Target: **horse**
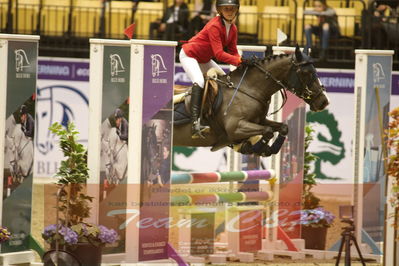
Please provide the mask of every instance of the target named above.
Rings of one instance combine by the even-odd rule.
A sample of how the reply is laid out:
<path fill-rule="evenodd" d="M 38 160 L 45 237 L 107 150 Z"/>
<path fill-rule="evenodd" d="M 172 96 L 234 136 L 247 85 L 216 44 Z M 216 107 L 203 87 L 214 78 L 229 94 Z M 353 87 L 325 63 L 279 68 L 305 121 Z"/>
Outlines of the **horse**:
<path fill-rule="evenodd" d="M 236 148 L 238 152 L 263 156 L 270 156 L 277 153 L 280 149 L 288 132 L 288 128 L 286 124 L 267 119 L 271 98 L 273 94 L 280 91 L 283 97 L 283 105 L 287 98 L 287 90 L 299 97 L 309 105 L 312 111 L 322 111 L 329 103 L 325 90 L 318 77 L 312 61 L 306 50 L 302 53 L 297 45 L 294 53 L 268 57 L 264 59 L 252 58 L 227 75 L 211 78 L 219 84 L 219 90 L 222 95 L 222 102 L 218 108 L 211 107 L 214 112 L 208 113 L 209 106 L 203 106 L 201 123 L 210 125 L 210 131 L 199 138 L 191 138 L 191 123 L 174 124 L 173 142 L 177 146 L 211 146 L 213 151 L 227 146 Z M 252 139 L 261 136 L 261 147 L 253 145 Z M 275 137 L 275 133 L 278 133 L 276 141 L 270 146 L 269 141 Z M 188 98 L 185 105 L 189 105 Z"/>
<path fill-rule="evenodd" d="M 10 119 L 7 119 L 6 138 L 5 152 L 8 159 L 10 172 L 14 183 L 15 182 L 22 183 L 24 179 L 29 176 L 32 172 L 33 164 L 33 142 L 31 138 L 25 136 L 21 128 L 21 124 L 16 124 L 14 118 Z M 8 121 L 13 119 L 14 123 Z"/>
<path fill-rule="evenodd" d="M 111 127 L 109 123 L 109 128 L 106 133 L 102 134 L 102 150 L 101 152 L 103 156 L 105 168 L 106 177 L 109 184 L 118 184 L 122 183 L 125 178 L 127 174 L 127 167 L 128 163 L 127 159 L 128 147 L 126 141 L 121 140 L 117 134 L 115 127 Z M 102 129 L 104 126 L 108 120 L 108 118 L 103 124 Z"/>

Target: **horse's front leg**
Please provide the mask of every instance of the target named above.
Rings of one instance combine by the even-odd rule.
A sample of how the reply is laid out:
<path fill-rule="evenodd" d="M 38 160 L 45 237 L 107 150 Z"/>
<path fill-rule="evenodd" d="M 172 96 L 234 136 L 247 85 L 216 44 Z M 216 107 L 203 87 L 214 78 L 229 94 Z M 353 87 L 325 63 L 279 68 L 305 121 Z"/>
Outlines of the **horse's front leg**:
<path fill-rule="evenodd" d="M 235 150 L 244 154 L 254 154 L 262 156 L 270 156 L 279 152 L 280 149 L 285 140 L 285 136 L 288 132 L 288 128 L 285 124 L 266 120 L 271 124 L 264 125 L 260 125 L 247 121 L 243 121 L 238 122 L 238 126 L 234 132 L 236 136 L 240 136 L 243 141 L 237 145 L 233 145 Z M 275 140 L 271 145 L 268 144 L 270 140 L 274 137 L 274 132 L 279 132 L 279 134 Z"/>
<path fill-rule="evenodd" d="M 237 141 L 245 139 L 248 139 L 253 136 L 260 135 L 270 139 L 274 136 L 274 132 L 272 127 L 268 125 L 257 124 L 255 123 L 244 120 L 240 120 L 236 125 L 231 124 L 226 126 L 228 138 L 232 141 Z"/>
<path fill-rule="evenodd" d="M 273 131 L 275 132 L 279 132 L 281 135 L 286 136 L 288 133 L 288 125 L 284 123 L 274 121 L 266 119 L 265 120 L 264 124 L 268 126 L 272 127 Z"/>

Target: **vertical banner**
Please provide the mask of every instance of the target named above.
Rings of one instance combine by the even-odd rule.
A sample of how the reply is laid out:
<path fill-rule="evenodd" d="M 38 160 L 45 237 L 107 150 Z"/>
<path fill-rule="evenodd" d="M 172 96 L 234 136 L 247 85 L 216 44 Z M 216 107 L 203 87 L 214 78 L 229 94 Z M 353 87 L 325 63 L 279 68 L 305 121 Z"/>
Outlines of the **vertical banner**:
<path fill-rule="evenodd" d="M 305 107 L 305 103 L 299 98 L 287 91 L 288 99 L 282 111 L 282 116 L 283 123 L 288 124 L 289 132 L 280 152 L 280 172 L 279 213 L 280 225 L 287 234 L 292 238 L 300 238 L 300 223 L 299 225 L 302 196 L 303 171 L 304 155 L 304 136 L 305 116 L 306 112 Z"/>
<path fill-rule="evenodd" d="M 162 259 L 168 258 L 167 247 L 169 232 L 167 222 L 169 219 L 169 197 L 171 165 L 171 145 L 173 111 L 172 106 L 174 75 L 175 46 L 144 45 L 143 79 L 143 83 L 141 147 L 140 210 L 140 221 L 154 221 L 153 223 L 142 225 L 139 229 L 139 261 Z"/>
<path fill-rule="evenodd" d="M 386 190 L 384 158 L 387 154 L 385 143 L 385 135 L 384 130 L 388 125 L 388 114 L 391 91 L 392 71 L 392 59 L 393 51 L 363 50 L 355 50 L 356 55 L 355 78 L 355 124 L 353 148 L 354 154 L 354 195 L 356 235 L 359 239 L 366 239 L 361 236 L 368 236 L 368 238 L 375 242 L 383 241 L 384 237 L 384 225 L 389 232 L 389 224 L 385 222 L 386 217 L 385 208 L 386 201 L 385 192 Z M 392 248 L 386 249 L 387 253 L 391 252 Z M 385 261 L 387 265 L 391 265 L 392 262 Z M 393 256 L 389 256 L 384 259 L 388 260 Z"/>
<path fill-rule="evenodd" d="M 122 213 L 116 217 L 107 215 L 113 211 L 117 211 L 126 207 L 128 161 L 129 97 L 130 73 L 130 47 L 118 46 L 113 46 L 104 46 L 103 59 L 102 93 L 101 136 L 100 183 L 100 190 L 99 194 L 100 204 L 100 216 L 99 223 L 111 228 L 119 228 L 118 232 L 120 239 L 117 246 L 112 247 L 105 250 L 106 253 L 121 253 L 125 252 L 125 243 L 126 237 L 125 228 L 120 226 L 126 218 Z"/>
<path fill-rule="evenodd" d="M 32 176 L 33 168 L 34 148 L 33 144 L 35 129 L 35 113 L 36 97 L 35 93 L 37 76 L 38 36 L 0 35 L 1 43 L 0 50 L 2 60 L 1 79 L 2 101 L 6 100 L 1 105 L 3 117 L 1 116 L 2 126 L 5 130 L 4 141 L 4 154 L 2 172 L 3 177 L 1 226 L 8 228 L 12 235 L 11 240 L 1 245 L 1 252 L 12 252 L 25 250 L 29 249 L 29 236 L 31 232 Z"/>
<path fill-rule="evenodd" d="M 365 127 L 363 174 L 364 189 L 363 194 L 363 229 L 377 242 L 383 241 L 384 225 L 385 215 L 384 217 L 385 194 L 384 145 L 384 131 L 388 126 L 388 115 L 390 102 L 392 69 L 392 56 L 369 56 L 367 73 L 374 73 L 371 75 L 367 75 Z"/>
<path fill-rule="evenodd" d="M 247 211 L 243 211 L 239 212 L 240 219 L 239 222 L 239 226 L 240 230 L 239 234 L 240 248 L 239 252 L 256 252 L 262 249 L 262 210 L 249 210 Z"/>
<path fill-rule="evenodd" d="M 201 255 L 212 254 L 214 253 L 215 231 L 215 213 L 211 212 L 205 212 L 201 213 L 191 213 L 191 244 L 190 255 Z"/>
<path fill-rule="evenodd" d="M 36 118 L 35 150 L 34 167 L 34 178 L 40 178 L 44 177 L 53 178 L 63 157 L 63 152 L 58 148 L 57 139 L 48 129 L 55 121 L 66 127 L 69 122 L 73 122 L 79 133 L 79 142 L 87 147 L 88 141 L 88 126 L 89 100 L 88 96 L 89 90 L 89 63 L 87 59 L 44 58 L 39 58 L 38 67 L 37 95 Z"/>

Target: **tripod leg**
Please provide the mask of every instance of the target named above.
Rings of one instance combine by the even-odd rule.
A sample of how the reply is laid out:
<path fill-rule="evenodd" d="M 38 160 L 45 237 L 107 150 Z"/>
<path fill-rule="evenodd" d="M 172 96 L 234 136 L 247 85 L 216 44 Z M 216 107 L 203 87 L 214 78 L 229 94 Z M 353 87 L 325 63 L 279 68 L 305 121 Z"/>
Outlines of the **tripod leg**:
<path fill-rule="evenodd" d="M 351 254 L 350 247 L 351 249 L 350 240 L 351 239 L 349 235 L 345 235 L 345 246 L 346 244 L 345 251 L 345 266 L 350 266 L 351 264 Z"/>
<path fill-rule="evenodd" d="M 342 252 L 344 244 L 345 241 L 344 236 L 342 236 L 340 245 L 338 255 L 337 257 L 335 266 L 339 266 L 339 264 L 341 257 Z"/>
<path fill-rule="evenodd" d="M 362 255 L 356 239 L 354 236 L 351 236 L 351 240 L 352 239 L 354 243 L 360 258 L 360 260 L 363 266 L 366 266 L 364 259 Z"/>

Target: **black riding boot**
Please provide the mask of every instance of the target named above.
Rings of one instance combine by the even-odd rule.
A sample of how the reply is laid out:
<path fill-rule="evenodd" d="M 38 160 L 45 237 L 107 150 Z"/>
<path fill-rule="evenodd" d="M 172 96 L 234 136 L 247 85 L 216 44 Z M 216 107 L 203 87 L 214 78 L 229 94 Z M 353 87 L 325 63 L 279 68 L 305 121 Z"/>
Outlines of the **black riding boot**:
<path fill-rule="evenodd" d="M 201 136 L 202 138 L 201 130 L 203 130 L 203 126 L 202 128 L 200 124 L 201 104 L 203 95 L 203 88 L 202 88 L 196 83 L 192 86 L 191 101 L 191 111 L 192 131 L 192 138 L 197 138 Z"/>

